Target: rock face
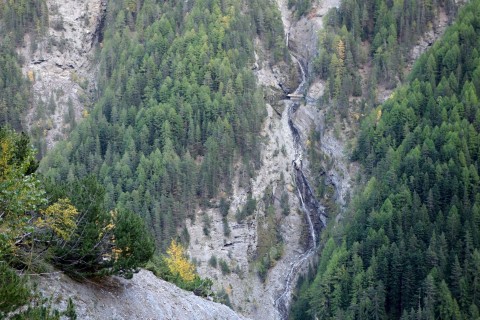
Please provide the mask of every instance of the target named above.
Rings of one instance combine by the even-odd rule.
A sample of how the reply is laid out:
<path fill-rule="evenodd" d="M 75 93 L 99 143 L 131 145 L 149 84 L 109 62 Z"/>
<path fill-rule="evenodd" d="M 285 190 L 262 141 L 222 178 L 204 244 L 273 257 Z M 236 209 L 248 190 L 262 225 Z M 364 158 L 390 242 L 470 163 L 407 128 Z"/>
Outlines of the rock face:
<path fill-rule="evenodd" d="M 26 124 L 30 131 L 43 130 L 47 149 L 51 148 L 55 142 L 63 138 L 71 129 L 75 121 L 86 115 L 85 108 L 90 102 L 96 87 L 95 78 L 95 70 L 97 66 L 93 62 L 93 54 L 96 45 L 101 38 L 102 27 L 106 12 L 106 0 L 47 0 L 49 15 L 49 27 L 46 34 L 33 38 L 27 33 L 24 47 L 17 49 L 25 61 L 23 71 L 33 82 L 33 95 L 35 99 L 26 119 Z"/>
<path fill-rule="evenodd" d="M 267 104 L 268 113 L 262 134 L 263 143 L 262 165 L 251 183 L 251 190 L 239 186 L 238 181 L 233 182 L 234 190 L 227 219 L 231 230 L 230 236 L 224 236 L 222 218 L 217 208 L 198 213 L 195 224 L 187 223 L 191 239 L 188 254 L 198 262 L 197 270 L 201 275 L 213 278 L 216 290 L 225 290 L 229 295 L 234 309 L 254 319 L 280 319 L 274 304 L 276 298 L 281 294 L 289 268 L 304 251 L 302 232 L 304 218 L 302 213 L 296 209 L 300 206 L 294 191 L 293 170 L 291 164 L 294 154 L 292 140 L 285 109 L 281 117 Z M 263 245 L 261 236 L 274 228 L 279 228 L 283 239 L 283 255 L 269 271 L 263 283 L 257 274 L 258 253 Z M 268 188 L 267 194 L 273 194 L 275 198 L 280 198 L 280 194 L 287 192 L 291 210 L 289 216 L 283 216 L 278 206 L 274 205 L 275 211 L 269 220 L 263 197 Z M 253 215 L 238 224 L 233 215 L 245 205 L 249 190 L 253 198 L 257 199 L 257 209 Z M 215 268 L 209 265 L 209 261 L 213 255 L 219 261 L 224 260 L 232 272 L 224 274 L 219 267 Z M 204 215 L 209 217 L 211 224 L 209 237 L 204 234 L 201 221 Z M 272 219 L 276 225 L 271 225 Z"/>
<path fill-rule="evenodd" d="M 216 290 L 224 290 L 228 293 L 234 309 L 254 319 L 284 319 L 286 315 L 276 307 L 276 301 L 285 291 L 287 279 L 291 278 L 293 287 L 298 276 L 290 277 L 292 270 L 299 260 L 305 261 L 299 267 L 295 267 L 295 272 L 307 271 L 312 258 L 304 259 L 309 242 L 307 227 L 295 186 L 295 170 L 291 162 L 297 157 L 289 122 L 288 110 L 285 106 L 285 91 L 282 84 L 288 84 L 291 94 L 300 83 L 301 75 L 299 70 L 292 72 L 292 68 L 296 69 L 300 67 L 294 63 L 289 66 L 273 66 L 265 60 L 261 45 L 257 41 L 255 71 L 258 82 L 265 90 L 267 115 L 261 135 L 262 146 L 261 165 L 248 185 L 239 183 L 242 172 L 237 172 L 236 179 L 233 183 L 233 195 L 228 199 L 231 203 L 227 220 L 232 233 L 228 236 L 224 235 L 222 216 L 217 208 L 197 212 L 195 222 L 187 223 L 190 239 L 189 254 L 197 263 L 197 270 L 201 275 L 213 278 Z M 289 30 L 289 46 L 303 64 L 313 57 L 317 44 L 316 32 L 322 27 L 320 14 L 294 22 L 286 0 L 277 0 L 281 12 L 285 30 Z M 330 132 L 325 130 L 324 116 L 313 103 L 300 106 L 293 120 L 300 133 L 301 143 L 304 155 L 310 130 L 320 130 L 329 136 Z M 257 273 L 259 262 L 263 258 L 258 254 L 264 250 L 262 239 L 266 230 L 277 228 L 280 232 L 283 244 L 281 258 L 275 261 L 268 272 L 263 283 Z M 242 209 L 247 201 L 247 193 L 257 200 L 257 208 L 252 216 L 239 223 L 234 218 L 235 212 Z M 291 214 L 283 216 L 278 201 L 283 193 L 287 194 Z M 221 268 L 212 266 L 209 262 L 212 257 L 224 261 L 232 272 L 222 272 Z M 309 31 L 308 35 L 303 35 L 311 51 L 305 55 L 295 43 L 304 43 L 300 37 L 306 27 Z M 311 95 L 317 99 L 323 94 L 322 84 L 318 84 L 312 91 Z M 268 196 L 265 200 L 265 195 L 272 195 L 275 213 L 267 213 Z M 325 2 L 327 7 L 318 6 L 316 10 L 322 12 L 339 3 L 337 0 Z M 210 223 L 209 234 L 205 236 L 202 223 L 206 218 Z M 344 168 L 338 167 L 327 173 L 332 175 L 332 181 L 340 176 L 336 171 Z M 339 144 L 335 153 L 345 159 L 343 152 L 343 145 Z M 350 176 L 346 175 L 341 177 L 349 180 Z M 304 26 L 303 20 L 307 21 L 308 27 Z M 337 141 L 329 139 L 333 145 Z M 308 168 L 308 160 L 304 164 Z"/>
<path fill-rule="evenodd" d="M 52 296 L 53 304 L 60 310 L 66 310 L 69 297 L 74 301 L 77 319 L 90 320 L 99 320 L 120 319 L 131 320 L 135 319 L 182 320 L 209 320 L 213 319 L 234 320 L 247 319 L 236 313 L 226 306 L 196 296 L 156 277 L 150 271 L 142 270 L 130 280 L 114 277 L 98 282 L 79 283 L 60 273 L 54 275 L 40 277 L 35 280 L 39 285 L 39 289 L 47 296 Z"/>

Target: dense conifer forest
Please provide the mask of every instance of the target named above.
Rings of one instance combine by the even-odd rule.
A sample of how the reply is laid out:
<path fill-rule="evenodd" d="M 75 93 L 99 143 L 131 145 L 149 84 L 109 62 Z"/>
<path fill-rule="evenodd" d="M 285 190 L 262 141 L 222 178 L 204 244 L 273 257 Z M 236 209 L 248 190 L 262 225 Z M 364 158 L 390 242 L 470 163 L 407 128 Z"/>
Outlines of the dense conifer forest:
<path fill-rule="evenodd" d="M 317 318 L 322 319 L 479 319 L 480 229 L 478 158 L 479 154 L 479 129 L 480 59 L 478 53 L 480 46 L 480 1 L 473 0 L 462 9 L 455 24 L 448 28 L 443 38 L 421 57 L 415 65 L 406 85 L 396 91 L 393 97 L 374 110 L 364 119 L 352 158 L 362 164 L 368 181 L 353 199 L 340 231 L 330 231 L 326 237 L 317 272 L 311 284 L 303 283 L 291 316 L 295 319 Z"/>
<path fill-rule="evenodd" d="M 241 163 L 243 183 L 247 187 L 255 169 L 259 165 L 258 134 L 264 114 L 263 96 L 250 69 L 254 62 L 252 38 L 260 36 L 277 60 L 285 56 L 282 26 L 278 11 L 267 1 L 255 1 L 247 3 L 228 1 L 157 2 L 148 0 L 134 2 L 110 1 L 103 46 L 100 56 L 99 100 L 86 120 L 73 132 L 69 141 L 58 146 L 42 163 L 41 170 L 47 178 L 67 181 L 93 173 L 106 188 L 106 204 L 109 209 L 115 206 L 133 211 L 143 217 L 154 233 L 159 248 L 164 250 L 198 205 L 208 205 L 209 199 L 221 192 L 230 192 L 233 175 L 233 163 Z M 182 232 L 183 241 L 188 241 L 188 234 Z"/>
<path fill-rule="evenodd" d="M 423 0 L 385 1 L 344 0 L 337 9 L 331 10 L 324 20 L 327 25 L 319 34 L 319 50 L 317 55 L 313 60 L 314 75 L 327 81 L 326 91 L 322 102 L 326 104 L 334 103 L 342 116 L 346 117 L 350 109 L 348 109 L 350 97 L 365 97 L 363 104 L 370 108 L 376 105 L 378 84 L 382 85 L 388 89 L 393 89 L 398 84 L 405 81 L 405 66 L 410 57 L 412 47 L 417 44 L 417 40 L 427 31 L 436 29 L 441 15 L 453 18 L 456 12 L 456 5 L 452 0 L 428 1 Z"/>

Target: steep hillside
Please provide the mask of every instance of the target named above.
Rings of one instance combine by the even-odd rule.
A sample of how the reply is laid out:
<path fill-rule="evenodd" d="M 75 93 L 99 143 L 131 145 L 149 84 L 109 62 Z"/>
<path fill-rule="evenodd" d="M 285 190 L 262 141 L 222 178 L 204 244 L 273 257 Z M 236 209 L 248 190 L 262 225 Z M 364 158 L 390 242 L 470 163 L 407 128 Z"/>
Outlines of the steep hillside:
<path fill-rule="evenodd" d="M 186 226 L 188 221 L 196 221 L 195 226 L 202 234 L 211 232 L 207 213 L 227 199 L 235 188 L 245 193 L 231 208 L 243 210 L 247 198 L 252 202 L 262 194 L 268 180 L 262 181 L 263 190 L 254 190 L 251 179 L 261 164 L 260 140 L 258 136 L 265 114 L 263 97 L 251 68 L 256 64 L 252 38 L 259 42 L 268 56 L 262 63 L 277 63 L 284 66 L 289 58 L 284 44 L 282 27 L 277 9 L 269 1 L 255 1 L 244 6 L 234 1 L 201 1 L 180 4 L 164 2 L 142 1 L 125 4 L 111 0 L 107 6 L 103 46 L 100 56 L 99 78 L 98 85 L 100 99 L 89 115 L 73 132 L 68 142 L 62 143 L 42 161 L 40 168 L 46 177 L 57 181 L 70 180 L 92 173 L 105 185 L 107 208 L 119 207 L 136 212 L 143 217 L 156 237 L 158 253 L 163 253 L 172 238 L 179 236 L 183 242 L 198 243 L 204 239 Z M 263 286 L 255 271 L 249 272 L 251 260 L 246 259 L 253 252 L 246 250 L 241 253 L 246 262 L 242 267 L 252 280 L 253 288 Z M 274 294 L 265 295 L 260 292 L 257 296 L 269 298 L 266 315 L 272 315 Z M 210 256 L 193 260 L 205 265 Z M 301 217 L 294 224 L 296 229 L 301 227 Z M 235 211 L 230 211 L 229 220 L 234 220 Z M 223 229 L 228 230 L 229 226 L 220 219 Z M 202 254 L 191 252 L 193 259 Z M 237 270 L 234 264 L 230 264 L 231 270 Z M 302 247 L 297 240 L 294 247 Z M 291 160 L 285 160 L 286 168 Z M 231 230 L 237 227 L 231 222 Z M 223 244 L 223 234 L 219 240 Z"/>
<path fill-rule="evenodd" d="M 368 180 L 355 197 L 340 229 L 329 231 L 317 274 L 311 285 L 302 285 L 300 297 L 293 309 L 292 316 L 297 319 L 320 318 L 325 319 L 370 317 L 396 319 L 475 319 L 479 318 L 478 283 L 479 230 L 478 197 L 478 96 L 480 92 L 480 61 L 477 54 L 480 49 L 480 1 L 472 1 L 461 11 L 455 24 L 447 30 L 443 38 L 420 58 L 409 77 L 409 82 L 364 119 L 353 156 L 362 163 Z"/>
<path fill-rule="evenodd" d="M 119 254 L 125 257 L 118 264 L 129 266 L 131 243 L 119 251 L 111 228 L 118 212 L 141 215 L 155 239 L 157 256 L 164 253 L 172 238 L 184 243 L 201 277 L 213 277 L 216 295 L 237 311 L 254 319 L 321 318 L 350 316 L 364 318 L 372 314 L 397 318 L 413 309 L 423 313 L 427 303 L 419 304 L 428 288 L 441 293 L 451 310 L 472 306 L 470 315 L 475 316 L 475 290 L 465 284 L 475 280 L 477 234 L 466 223 L 475 217 L 476 151 L 476 43 L 463 43 L 477 31 L 475 18 L 449 40 L 459 45 L 421 61 L 429 67 L 416 67 L 413 74 L 420 80 L 399 92 L 380 109 L 375 107 L 406 79 L 412 60 L 433 43 L 457 11 L 452 0 L 430 1 L 299 0 L 255 1 L 214 0 L 180 1 L 128 0 L 89 0 L 0 2 L 0 23 L 10 31 L 0 49 L 0 122 L 30 129 L 43 158 L 39 171 L 47 190 L 43 206 L 69 197 L 82 213 L 77 223 L 86 231 L 89 227 L 107 241 L 98 247 L 93 240 L 79 249 L 75 241 L 61 242 L 54 251 L 42 243 L 51 260 L 68 272 L 88 276 L 112 272 Z M 59 274 L 40 279 L 40 286 L 64 310 L 73 293 L 80 318 L 195 318 L 237 318 L 231 310 L 184 293 L 142 271 L 130 282 L 115 277 L 80 285 Z M 428 252 L 437 265 L 414 272 L 420 263 L 421 252 Z M 351 203 L 353 185 L 363 181 L 363 170 L 370 182 Z M 91 182 L 94 195 L 83 195 L 79 181 Z M 470 252 L 460 252 L 457 236 L 464 238 Z M 445 171 L 453 180 L 449 182 L 434 183 Z M 90 205 L 85 199 L 95 199 L 95 213 L 89 216 Z M 444 145 L 441 135 L 451 134 L 452 143 Z M 456 134 L 460 123 L 470 130 Z M 23 216 L 44 214 L 30 210 Z M 147 232 L 141 240 L 150 245 Z M 44 152 L 64 137 L 48 154 Z M 295 294 L 298 278 L 302 288 Z M 447 316 L 442 308 L 436 315 Z M 463 156 L 453 154 L 462 148 Z M 30 242 L 19 243 L 29 249 Z"/>
<path fill-rule="evenodd" d="M 75 312 L 78 319 L 92 320 L 97 319 L 116 319 L 121 320 L 140 319 L 212 320 L 210 319 L 226 320 L 247 319 L 237 314 L 227 306 L 195 296 L 193 293 L 182 290 L 172 284 L 159 279 L 150 272 L 142 270 L 130 280 L 115 277 L 97 282 L 79 283 L 59 273 L 46 276 L 34 277 L 34 281 L 39 282 L 39 289 L 47 296 L 52 297 L 53 306 L 61 310 L 67 309 L 68 297 L 73 299 L 75 306 Z"/>
<path fill-rule="evenodd" d="M 34 138 L 34 142 L 42 157 L 57 142 L 65 139 L 82 117 L 87 114 L 96 93 L 96 64 L 94 56 L 96 47 L 102 40 L 102 28 L 106 12 L 106 1 L 102 0 L 74 1 L 45 0 L 46 10 L 42 13 L 48 21 L 48 26 L 39 34 L 27 31 L 22 46 L 16 49 L 23 60 L 22 72 L 29 78 L 32 85 L 31 105 L 23 119 L 26 128 Z"/>
<path fill-rule="evenodd" d="M 274 319 L 286 318 L 292 287 L 301 271 L 306 272 L 313 257 L 311 231 L 307 221 L 311 217 L 303 208 L 296 179 L 298 170 L 291 164 L 293 160 L 301 160 L 303 154 L 305 172 L 309 172 L 306 146 L 310 131 L 322 131 L 325 120 L 313 104 L 303 105 L 295 111 L 298 106 L 285 99 L 285 93 L 293 93 L 296 89 L 303 90 L 302 78 L 307 76 L 293 56 L 289 67 L 271 64 L 268 50 L 258 40 L 255 47 L 256 53 L 255 73 L 260 86 L 264 87 L 267 103 L 266 108 L 268 113 L 261 132 L 261 164 L 251 182 L 251 191 L 235 181 L 232 195 L 226 199 L 229 204 L 228 213 L 223 213 L 220 207 L 197 212 L 197 220 L 204 219 L 208 222 L 209 233 L 204 233 L 205 222 L 187 223 L 191 240 L 189 248 L 191 256 L 198 262 L 198 270 L 204 276 L 213 275 L 216 289 L 228 292 L 233 308 L 253 318 Z M 304 23 L 297 23 L 292 12 L 287 9 L 286 1 L 279 1 L 278 4 L 286 33 L 290 32 L 289 49 L 303 59 L 302 50 L 297 54 L 294 42 Z M 250 195 L 256 202 L 256 207 L 247 218 L 238 219 L 238 213 L 243 211 L 249 200 Z M 325 3 L 323 10 L 336 6 L 336 2 Z M 340 177 L 334 169 L 327 173 L 332 177 Z M 351 183 L 347 173 L 342 181 L 346 184 Z M 228 266 L 228 273 L 218 262 L 220 261 Z M 310 36 L 314 38 L 317 30 L 313 30 Z M 297 136 L 292 131 L 292 126 L 296 127 Z M 312 219 L 320 219 L 312 212 Z M 225 225 L 229 228 L 227 233 Z"/>
<path fill-rule="evenodd" d="M 33 38 L 43 35 L 48 26 L 48 10 L 45 1 L 35 1 L 14 2 L 9 2 L 3 1 L 0 5 L 0 48 L 1 52 L 0 65 L 0 125 L 3 126 L 7 124 L 18 130 L 24 129 L 22 125 L 25 117 L 24 114 L 28 110 L 31 98 L 29 81 L 22 75 L 21 68 L 22 59 L 17 55 L 16 50 L 19 45 L 24 43 L 23 40 L 25 34 L 29 32 Z"/>
<path fill-rule="evenodd" d="M 194 213 L 198 205 L 208 206 L 210 199 L 222 191 L 227 193 L 232 189 L 231 181 L 234 162 L 238 162 L 245 172 L 245 184 L 259 162 L 257 135 L 263 118 L 262 97 L 250 68 L 253 58 L 251 35 L 259 33 L 267 42 L 272 41 L 270 33 L 275 29 L 272 17 L 264 17 L 256 24 L 256 17 L 242 12 L 239 3 L 211 1 L 177 5 L 166 2 L 157 4 L 150 1 L 125 4 L 112 1 L 108 5 L 108 11 L 98 81 L 100 98 L 89 116 L 75 130 L 68 141 L 51 152 L 42 162 L 40 168 L 46 177 L 58 180 L 94 174 L 99 177 L 106 189 L 106 205 L 111 208 L 116 206 L 134 211 L 143 217 L 155 235 L 159 249 L 165 249 L 170 239 L 183 229 L 183 240 L 188 241 L 184 221 Z M 268 14 L 269 7 L 260 1 L 257 6 L 265 6 Z"/>

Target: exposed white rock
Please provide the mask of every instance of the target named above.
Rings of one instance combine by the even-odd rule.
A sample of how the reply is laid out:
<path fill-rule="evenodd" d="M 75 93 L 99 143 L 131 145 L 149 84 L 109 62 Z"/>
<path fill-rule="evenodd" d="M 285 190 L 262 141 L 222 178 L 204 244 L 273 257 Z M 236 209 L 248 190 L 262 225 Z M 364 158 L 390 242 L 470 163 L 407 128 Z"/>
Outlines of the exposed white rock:
<path fill-rule="evenodd" d="M 421 54 L 422 54 L 443 34 L 445 30 L 448 25 L 448 16 L 443 8 L 439 8 L 438 17 L 436 21 L 435 26 L 432 26 L 432 29 L 426 32 L 423 36 L 418 39 L 417 44 L 411 49 L 410 54 L 410 58 L 412 62 L 419 58 Z"/>
<path fill-rule="evenodd" d="M 52 303 L 60 310 L 66 310 L 69 297 L 73 300 L 78 320 L 107 320 L 111 319 L 122 320 L 146 319 L 171 320 L 209 320 L 213 319 L 226 320 L 246 319 L 226 306 L 194 295 L 156 277 L 150 271 L 142 270 L 130 280 L 114 277 L 104 279 L 100 282 L 91 282 L 79 283 L 60 273 L 38 277 L 35 281 L 39 283 L 39 289 L 47 296 L 53 296 Z"/>
<path fill-rule="evenodd" d="M 229 294 L 232 304 L 236 310 L 254 319 L 278 319 L 274 305 L 274 300 L 282 290 L 289 265 L 293 263 L 303 251 L 300 239 L 304 216 L 295 209 L 299 206 L 294 190 L 291 174 L 291 161 L 294 156 L 293 144 L 287 121 L 287 111 L 283 111 L 283 116 L 279 117 L 270 105 L 266 105 L 268 113 L 262 133 L 264 141 L 262 148 L 262 166 L 256 174 L 256 178 L 252 182 L 252 196 L 257 199 L 261 199 L 266 189 L 271 186 L 275 194 L 275 188 L 288 189 L 291 210 L 291 214 L 282 219 L 281 226 L 284 244 L 283 256 L 269 272 L 266 281 L 262 283 L 256 272 L 252 262 L 257 249 L 260 224 L 261 217 L 265 215 L 264 209 L 261 202 L 257 205 L 257 210 L 253 217 L 249 217 L 243 222 L 239 224 L 234 217 L 236 210 L 241 208 L 245 205 L 247 198 L 247 191 L 235 183 L 228 220 L 231 231 L 230 237 L 224 237 L 222 217 L 217 209 L 210 209 L 203 213 L 197 214 L 196 223 L 187 223 L 191 238 L 189 250 L 189 255 L 198 262 L 197 270 L 201 275 L 213 278 L 216 290 L 224 289 Z M 208 261 L 213 256 L 226 261 L 233 272 L 229 274 L 223 275 L 219 267 L 215 268 L 209 266 Z M 207 214 L 211 222 L 210 234 L 207 238 L 203 233 L 202 216 Z M 284 178 L 282 185 L 281 178 L 282 173 Z"/>
<path fill-rule="evenodd" d="M 322 81 L 316 80 L 318 81 L 314 81 L 308 90 L 307 96 L 308 98 L 313 100 L 316 101 L 321 98 L 324 94 L 324 91 L 325 87 Z"/>
<path fill-rule="evenodd" d="M 93 62 L 93 55 L 99 32 L 106 9 L 106 0 L 47 0 L 49 16 L 49 27 L 45 35 L 39 36 L 34 40 L 30 34 L 25 35 L 24 47 L 18 49 L 19 53 L 24 57 L 25 63 L 23 67 L 23 73 L 33 79 L 33 95 L 36 99 L 27 114 L 26 125 L 31 130 L 40 127 L 47 128 L 44 132 L 47 148 L 51 148 L 55 142 L 63 138 L 71 129 L 65 121 L 65 117 L 69 112 L 69 104 L 71 104 L 70 110 L 77 121 L 82 117 L 82 112 L 96 88 L 95 71 L 96 66 Z M 45 106 L 46 118 L 40 119 L 38 115 L 38 109 L 41 104 Z M 52 100 L 56 106 L 54 110 L 51 105 Z"/>

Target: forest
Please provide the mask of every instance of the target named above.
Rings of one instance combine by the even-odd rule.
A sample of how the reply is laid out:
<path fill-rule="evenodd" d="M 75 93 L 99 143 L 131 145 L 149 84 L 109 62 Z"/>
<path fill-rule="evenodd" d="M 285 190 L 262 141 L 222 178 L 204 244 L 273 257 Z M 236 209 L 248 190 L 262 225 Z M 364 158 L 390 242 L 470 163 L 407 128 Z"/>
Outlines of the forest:
<path fill-rule="evenodd" d="M 30 80 L 21 74 L 22 61 L 15 51 L 27 32 L 33 39 L 43 34 L 48 23 L 48 10 L 45 1 L 24 0 L 0 2 L 1 47 L 0 66 L 0 156 L 0 225 L 2 240 L 0 255 L 0 318 L 29 301 L 31 308 L 15 316 L 20 319 L 55 319 L 66 314 L 49 308 L 40 297 L 32 296 L 31 287 L 15 270 L 40 272 L 52 265 L 77 279 L 116 274 L 129 278 L 149 261 L 147 267 L 157 275 L 199 295 L 210 295 L 211 280 L 200 278 L 194 271 L 194 266 L 186 260 L 184 244 L 188 244 L 189 236 L 184 225 L 198 207 L 210 206 L 211 197 L 230 192 L 234 163 L 241 168 L 244 186 L 248 186 L 256 168 L 260 165 L 258 135 L 265 111 L 262 91 L 258 88 L 251 67 L 255 63 L 252 38 L 259 37 L 277 62 L 287 57 L 283 39 L 283 31 L 278 10 L 268 1 L 256 0 L 247 4 L 229 0 L 212 0 L 185 2 L 144 0 L 134 1 L 107 1 L 108 12 L 98 51 L 99 66 L 97 103 L 83 114 L 85 118 L 73 131 L 67 141 L 59 143 L 39 164 L 30 139 L 20 131 L 27 129 L 21 121 L 33 99 Z"/>
<path fill-rule="evenodd" d="M 16 51 L 27 32 L 34 46 L 36 36 L 41 36 L 48 25 L 48 9 L 45 0 L 0 1 L 0 229 L 0 318 L 28 303 L 13 319 L 58 319 L 62 316 L 74 319 L 73 304 L 64 311 L 53 310 L 19 273 L 48 272 L 56 268 L 76 279 L 117 275 L 129 278 L 142 267 L 197 294 L 209 297 L 212 281 L 198 277 L 184 250 L 190 239 L 185 223 L 200 209 L 219 207 L 227 231 L 229 208 L 226 198 L 232 191 L 235 172 L 240 186 L 247 190 L 247 205 L 236 213 L 238 221 L 255 211 L 256 201 L 251 194 L 251 179 L 260 165 L 261 143 L 259 132 L 266 116 L 264 95 L 252 71 L 255 64 L 254 39 L 260 39 L 273 64 L 289 59 L 280 14 L 272 1 L 199 0 L 195 1 L 109 0 L 106 20 L 97 54 L 99 65 L 97 100 L 66 141 L 61 142 L 40 161 L 21 120 L 32 102 L 31 79 L 21 74 L 22 60 Z M 472 0 L 457 12 L 455 0 L 346 0 L 325 16 L 325 30 L 319 33 L 319 51 L 313 61 L 313 75 L 325 81 L 325 94 L 318 108 L 331 104 L 344 119 L 359 100 L 362 119 L 350 157 L 362 167 L 360 184 L 335 228 L 328 228 L 322 236 L 317 266 L 300 279 L 290 314 L 290 319 L 480 319 L 480 109 L 480 0 Z M 411 50 L 423 33 L 437 28 L 435 23 L 441 13 L 454 22 L 434 45 L 415 63 L 409 75 L 405 71 Z M 308 151 L 318 194 L 325 188 L 322 168 L 314 150 Z M 288 7 L 295 10 L 296 20 L 308 14 L 312 0 L 288 0 Z M 388 89 L 399 87 L 388 100 L 378 106 L 377 89 L 380 84 Z M 265 281 L 267 268 L 259 274 Z"/>
<path fill-rule="evenodd" d="M 276 59 L 283 59 L 284 43 L 276 41 L 284 36 L 279 14 L 268 1 L 253 1 L 248 6 L 250 14 L 241 14 L 242 3 L 227 0 L 223 1 L 212 0 L 183 3 L 145 0 L 128 7 L 118 1 L 110 1 L 103 46 L 100 55 L 99 100 L 87 118 L 72 133 L 69 141 L 61 144 L 42 161 L 40 171 L 49 179 L 69 181 L 92 172 L 106 189 L 106 207 L 116 207 L 132 211 L 142 216 L 154 234 L 158 248 L 164 251 L 180 229 L 183 243 L 188 242 L 189 237 L 184 226 L 187 217 L 192 217 L 197 205 L 208 206 L 209 200 L 220 192 L 230 193 L 234 162 L 241 165 L 243 184 L 247 187 L 255 169 L 259 166 L 258 134 L 265 112 L 262 92 L 257 87 L 251 67 L 254 62 L 252 38 L 258 35 L 273 52 Z"/>
<path fill-rule="evenodd" d="M 322 104 L 334 104 L 339 113 L 345 118 L 352 109 L 352 96 L 361 103 L 361 111 L 369 110 L 377 105 L 377 96 L 378 86 L 382 85 L 387 89 L 392 89 L 406 80 L 405 68 L 411 55 L 411 50 L 417 43 L 418 39 L 428 31 L 435 31 L 438 27 L 438 21 L 442 14 L 452 20 L 457 10 L 454 2 L 450 0 L 430 1 L 419 0 L 389 1 L 343 0 L 339 7 L 330 11 L 324 19 L 326 26 L 319 34 L 319 52 L 313 60 L 313 77 L 317 76 L 327 82 L 326 90 L 322 100 Z"/>
<path fill-rule="evenodd" d="M 384 104 L 376 108 L 363 120 L 352 160 L 360 162 L 365 170 L 366 182 L 358 191 L 351 203 L 340 231 L 329 231 L 323 239 L 324 245 L 316 274 L 311 280 L 299 284 L 299 295 L 290 315 L 294 319 L 479 319 L 480 243 L 479 178 L 478 174 L 480 117 L 478 97 L 480 93 L 480 1 L 476 0 L 467 4 L 459 13 L 455 23 L 449 27 L 443 37 L 417 61 L 405 84 Z"/>

